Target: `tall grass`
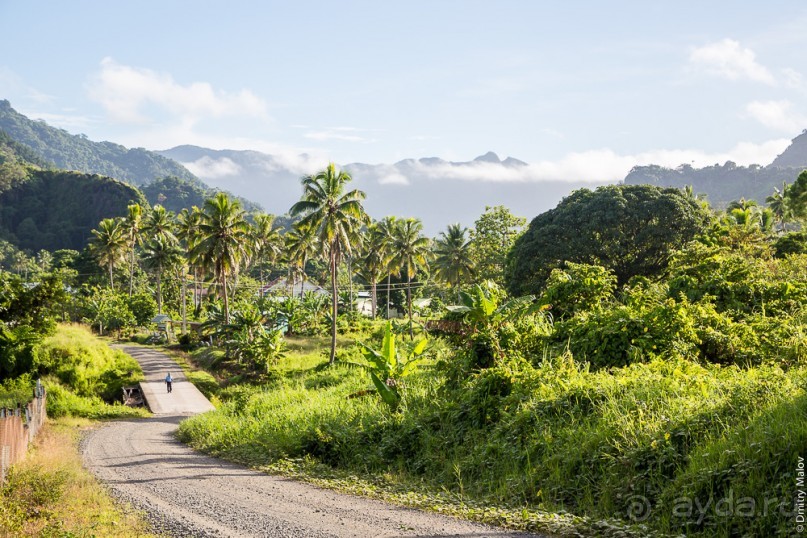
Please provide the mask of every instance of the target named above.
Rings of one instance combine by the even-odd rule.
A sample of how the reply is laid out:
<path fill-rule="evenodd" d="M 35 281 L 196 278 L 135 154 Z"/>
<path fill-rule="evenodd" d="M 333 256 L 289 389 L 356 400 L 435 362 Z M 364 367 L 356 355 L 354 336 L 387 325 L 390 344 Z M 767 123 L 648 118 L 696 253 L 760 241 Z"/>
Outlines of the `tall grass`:
<path fill-rule="evenodd" d="M 796 459 L 807 452 L 807 397 L 804 392 L 807 370 L 766 365 L 745 369 L 698 364 L 681 358 L 590 372 L 565 355 L 546 359 L 536 365 L 518 361 L 472 374 L 457 387 L 449 389 L 440 371 L 430 369 L 408 379 L 403 412 L 390 414 L 376 396 L 350 397 L 370 384 L 360 373 L 338 367 L 322 371 L 294 367 L 295 353 L 291 353 L 283 374 L 264 387 L 231 386 L 219 393 L 224 403 L 216 412 L 194 417 L 180 424 L 180 438 L 201 449 L 255 466 L 304 457 L 344 470 L 375 475 L 408 477 L 430 488 L 445 490 L 465 500 L 498 506 L 571 512 L 590 521 L 607 520 L 646 524 L 655 532 L 715 536 L 788 534 L 793 522 L 776 503 L 792 503 Z M 753 518 L 745 511 L 727 511 L 724 506 L 743 497 L 752 498 L 758 507 Z"/>
<path fill-rule="evenodd" d="M 135 384 L 143 379 L 142 371 L 136 360 L 119 350 L 110 348 L 106 343 L 97 339 L 86 326 L 62 324 L 58 326 L 56 332 L 41 343 L 37 352 L 39 370 L 46 374 L 44 381 L 48 393 L 47 412 L 51 417 L 78 416 L 90 418 L 106 418 L 130 416 L 142 416 L 149 414 L 143 409 L 131 408 L 121 405 L 122 387 Z"/>

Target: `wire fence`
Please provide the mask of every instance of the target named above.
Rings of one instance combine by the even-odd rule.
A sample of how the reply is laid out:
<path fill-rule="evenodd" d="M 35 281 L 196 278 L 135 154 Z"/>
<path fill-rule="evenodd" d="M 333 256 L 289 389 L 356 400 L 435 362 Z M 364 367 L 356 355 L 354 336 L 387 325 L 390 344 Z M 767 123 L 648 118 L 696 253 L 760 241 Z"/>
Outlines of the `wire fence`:
<path fill-rule="evenodd" d="M 46 419 L 46 394 L 41 382 L 37 381 L 33 399 L 26 405 L 11 409 L 0 408 L 0 484 L 4 483 L 10 466 L 20 461 L 26 454 L 28 447 L 40 430 Z"/>

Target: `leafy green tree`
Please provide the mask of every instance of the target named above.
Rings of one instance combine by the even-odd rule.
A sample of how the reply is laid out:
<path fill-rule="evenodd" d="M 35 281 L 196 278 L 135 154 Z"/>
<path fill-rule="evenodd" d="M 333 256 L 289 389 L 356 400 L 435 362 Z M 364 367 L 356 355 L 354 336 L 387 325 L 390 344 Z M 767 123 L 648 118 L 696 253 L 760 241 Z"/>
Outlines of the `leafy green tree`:
<path fill-rule="evenodd" d="M 467 238 L 468 230 L 457 224 L 452 224 L 434 241 L 434 272 L 437 277 L 449 284 L 456 292 L 459 300 L 460 286 L 471 279 L 475 273 L 475 269 L 471 254 L 471 243 Z"/>
<path fill-rule="evenodd" d="M 662 189 L 648 185 L 613 185 L 601 187 L 596 190 L 580 189 L 568 196 L 554 209 L 541 214 L 533 220 L 525 234 L 518 239 L 508 257 L 507 287 L 514 295 L 541 291 L 551 271 L 568 261 L 602 266 L 614 272 L 621 286 L 634 276 L 652 276 L 663 270 L 672 254 L 705 229 L 711 218 L 710 213 L 696 201 L 689 198 L 679 189 Z"/>
<path fill-rule="evenodd" d="M 540 300 L 541 304 L 548 306 L 555 317 L 560 318 L 594 310 L 613 298 L 617 282 L 616 276 L 610 271 L 600 266 L 583 264 L 577 264 L 567 261 L 562 269 L 558 268 L 552 270 L 546 284 L 546 289 Z"/>
<path fill-rule="evenodd" d="M 302 179 L 304 192 L 301 200 L 293 205 L 290 211 L 293 216 L 302 215 L 301 224 L 310 227 L 327 253 L 331 281 L 332 303 L 332 319 L 330 363 L 334 363 L 335 355 L 338 305 L 338 292 L 337 288 L 338 268 L 343 256 L 351 253 L 359 239 L 358 235 L 360 228 L 368 219 L 361 202 L 365 197 L 365 193 L 359 190 L 345 191 L 345 187 L 352 179 L 349 174 L 343 171 L 337 172 L 333 162 L 326 169 L 314 175 L 307 176 Z"/>
<path fill-rule="evenodd" d="M 794 217 L 802 220 L 807 219 L 807 170 L 800 173 L 796 180 L 788 189 L 786 196 L 787 203 Z"/>
<path fill-rule="evenodd" d="M 504 206 L 487 206 L 484 213 L 475 221 L 474 227 L 471 231 L 471 245 L 472 259 L 476 269 L 476 275 L 481 280 L 491 280 L 504 287 L 504 274 L 507 254 L 511 249 L 515 241 L 523 232 L 527 220 L 522 217 L 515 216 Z"/>
<path fill-rule="evenodd" d="M 410 339 L 414 339 L 412 313 L 411 281 L 418 271 L 428 271 L 428 258 L 430 254 L 430 240 L 422 235 L 422 224 L 420 220 L 412 218 L 402 219 L 398 220 L 392 232 L 392 264 L 400 269 L 406 277 L 407 303 Z"/>
<path fill-rule="evenodd" d="M 113 273 L 115 266 L 119 264 L 125 258 L 126 250 L 128 245 L 124 227 L 121 220 L 108 218 L 103 220 L 99 224 L 98 229 L 92 231 L 94 238 L 90 246 L 91 253 L 101 267 L 107 268 L 110 282 L 110 288 L 114 289 L 114 280 Z"/>
<path fill-rule="evenodd" d="M 224 323 L 230 323 L 228 288 L 228 277 L 236 275 L 241 267 L 249 258 L 251 251 L 251 243 L 248 224 L 240 204 L 237 200 L 232 200 L 224 193 L 218 193 L 215 197 L 206 201 L 199 223 L 199 237 L 192 247 L 194 258 L 201 260 L 204 265 L 211 268 L 219 284 L 219 290 L 223 297 Z"/>

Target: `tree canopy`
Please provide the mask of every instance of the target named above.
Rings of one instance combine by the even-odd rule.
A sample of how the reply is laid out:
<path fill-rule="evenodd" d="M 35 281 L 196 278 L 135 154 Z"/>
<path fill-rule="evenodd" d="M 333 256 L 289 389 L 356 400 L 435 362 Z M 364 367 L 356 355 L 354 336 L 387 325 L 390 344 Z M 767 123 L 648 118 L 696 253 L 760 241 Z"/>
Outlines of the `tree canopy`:
<path fill-rule="evenodd" d="M 657 273 L 664 268 L 672 252 L 684 245 L 705 228 L 710 218 L 708 210 L 681 190 L 669 188 L 663 189 L 648 185 L 613 185 L 601 187 L 595 190 L 581 189 L 562 200 L 557 207 L 538 216 L 531 222 L 527 231 L 516 242 L 508 257 L 507 286 L 512 293 L 518 295 L 540 291 L 553 269 L 563 267 L 564 262 L 600 265 L 613 271 L 621 285 L 634 276 L 649 276 Z"/>

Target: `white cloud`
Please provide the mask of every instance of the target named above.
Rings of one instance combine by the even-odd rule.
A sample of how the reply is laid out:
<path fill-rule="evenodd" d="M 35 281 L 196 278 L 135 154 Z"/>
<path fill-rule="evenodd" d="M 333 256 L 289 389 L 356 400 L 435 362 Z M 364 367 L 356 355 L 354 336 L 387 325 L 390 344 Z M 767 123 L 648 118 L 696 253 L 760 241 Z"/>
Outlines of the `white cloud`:
<path fill-rule="evenodd" d="M 205 156 L 192 162 L 181 163 L 192 173 L 203 179 L 212 179 L 238 175 L 241 171 L 241 167 L 236 163 L 230 159 L 225 157 L 218 159 L 214 159 L 208 156 Z"/>
<path fill-rule="evenodd" d="M 470 181 L 513 182 L 567 181 L 572 182 L 586 181 L 594 183 L 618 181 L 624 179 L 633 166 L 654 164 L 672 168 L 685 164 L 700 167 L 732 161 L 739 165 L 768 164 L 788 146 L 790 139 L 777 139 L 758 144 L 742 142 L 726 152 L 708 153 L 698 150 L 653 150 L 631 155 L 620 155 L 610 149 L 602 149 L 570 153 L 557 161 L 543 161 L 518 167 L 511 167 L 493 163 L 475 161 L 457 165 L 448 163 L 433 165 L 418 162 L 414 165 L 419 176 L 434 180 L 449 178 Z"/>
<path fill-rule="evenodd" d="M 383 176 L 378 179 L 378 183 L 384 185 L 409 185 L 410 183 L 408 178 L 402 174 L 398 173 L 390 173 L 390 174 Z"/>
<path fill-rule="evenodd" d="M 110 58 L 103 58 L 100 71 L 93 79 L 89 90 L 90 96 L 101 104 L 109 115 L 115 120 L 128 123 L 146 123 L 150 121 L 143 109 L 148 105 L 154 105 L 175 116 L 192 123 L 206 117 L 250 116 L 267 117 L 267 104 L 249 90 L 242 90 L 235 92 L 216 90 L 207 82 L 194 82 L 188 85 L 182 85 L 175 81 L 170 74 L 119 64 Z"/>
<path fill-rule="evenodd" d="M 789 133 L 797 133 L 807 126 L 807 117 L 792 110 L 793 105 L 790 101 L 784 100 L 772 101 L 754 101 L 746 105 L 746 111 L 750 116 L 769 128 L 779 131 Z"/>
<path fill-rule="evenodd" d="M 739 42 L 729 39 L 724 39 L 692 50 L 689 57 L 691 63 L 713 74 L 727 78 L 731 80 L 747 79 L 771 85 L 776 85 L 775 79 L 767 68 L 757 62 L 755 53 L 750 48 L 742 48 Z"/>

